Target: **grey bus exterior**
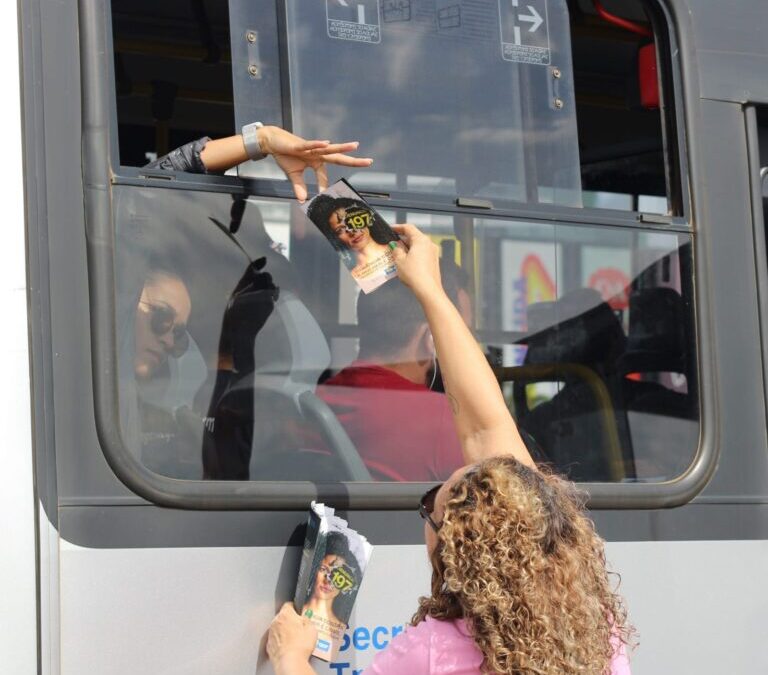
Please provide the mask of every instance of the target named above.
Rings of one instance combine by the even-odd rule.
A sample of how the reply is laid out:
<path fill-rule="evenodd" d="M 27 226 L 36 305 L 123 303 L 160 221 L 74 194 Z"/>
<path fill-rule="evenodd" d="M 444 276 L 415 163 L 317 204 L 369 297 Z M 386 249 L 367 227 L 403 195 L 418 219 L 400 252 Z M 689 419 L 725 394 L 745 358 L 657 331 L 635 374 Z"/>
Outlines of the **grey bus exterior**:
<path fill-rule="evenodd" d="M 25 488 L 3 500 L 10 541 L 21 543 L 28 566 L 10 566 L 1 583 L 19 602 L 18 625 L 3 631 L 14 673 L 270 673 L 263 636 L 278 606 L 292 597 L 308 502 L 319 498 L 333 505 L 376 546 L 339 660 L 318 672 L 356 674 L 406 626 L 430 578 L 416 506 L 424 481 L 373 480 L 337 421 L 315 394 L 316 381 L 353 359 L 357 335 L 351 287 L 303 226 L 287 182 L 264 162 L 221 177 L 141 169 L 154 156 L 201 135 L 227 135 L 255 118 L 318 137 L 368 134 L 376 172 L 349 178 L 392 222 L 413 221 L 439 241 L 473 303 L 473 323 L 522 427 L 542 446 L 545 459 L 582 484 L 640 640 L 631 662 L 635 673 L 768 673 L 762 640 L 768 620 L 768 595 L 761 577 L 768 564 L 768 420 L 766 409 L 768 283 L 763 194 L 768 155 L 768 48 L 763 37 L 768 4 L 755 0 L 726 5 L 705 0 L 616 1 L 604 7 L 651 34 L 645 39 L 603 19 L 588 0 L 411 2 L 359 1 L 351 20 L 335 0 L 136 3 L 102 0 L 20 1 L 18 5 L 29 341 L 29 403 L 31 435 L 14 476 Z M 269 438 L 256 419 L 246 478 L 204 476 L 200 455 L 201 425 L 181 437 L 176 428 L 140 426 L 136 399 L 166 410 L 193 409 L 211 371 L 228 296 L 245 263 L 230 241 L 233 235 L 251 258 L 264 253 L 281 298 L 255 345 L 264 383 L 250 386 L 278 429 Z M 132 360 L 125 366 L 123 337 L 132 335 L 131 271 L 150 268 L 159 253 L 183 266 L 193 305 L 188 331 L 193 345 L 160 392 L 135 382 Z M 285 410 L 326 438 L 330 470 L 280 441 Z M 640 48 L 655 43 L 660 100 L 650 104 L 634 91 Z M 526 296 L 517 296 L 518 269 L 525 271 Z"/>

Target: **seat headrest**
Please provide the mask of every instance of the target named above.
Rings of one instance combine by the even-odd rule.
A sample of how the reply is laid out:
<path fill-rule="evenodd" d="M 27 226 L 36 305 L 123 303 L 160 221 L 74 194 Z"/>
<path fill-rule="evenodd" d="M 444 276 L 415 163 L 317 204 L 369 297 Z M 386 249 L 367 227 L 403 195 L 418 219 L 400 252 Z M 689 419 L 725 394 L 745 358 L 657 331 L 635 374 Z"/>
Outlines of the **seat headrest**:
<path fill-rule="evenodd" d="M 587 364 L 613 362 L 624 350 L 626 339 L 618 318 L 596 290 L 590 289 L 579 289 L 565 295 L 557 301 L 536 303 L 528 306 L 528 325 L 532 335 L 527 339 L 528 349 L 525 362 L 529 364 L 564 362 Z"/>
<path fill-rule="evenodd" d="M 673 288 L 657 287 L 631 292 L 629 299 L 629 330 L 626 353 L 622 358 L 622 369 L 628 372 L 686 372 L 685 306 L 682 296 Z"/>
<path fill-rule="evenodd" d="M 274 310 L 256 337 L 254 344 L 255 372 L 258 375 L 281 376 L 293 382 L 310 385 L 312 389 L 320 375 L 330 364 L 330 351 L 324 335 L 317 322 L 304 304 L 291 291 L 281 293 Z"/>

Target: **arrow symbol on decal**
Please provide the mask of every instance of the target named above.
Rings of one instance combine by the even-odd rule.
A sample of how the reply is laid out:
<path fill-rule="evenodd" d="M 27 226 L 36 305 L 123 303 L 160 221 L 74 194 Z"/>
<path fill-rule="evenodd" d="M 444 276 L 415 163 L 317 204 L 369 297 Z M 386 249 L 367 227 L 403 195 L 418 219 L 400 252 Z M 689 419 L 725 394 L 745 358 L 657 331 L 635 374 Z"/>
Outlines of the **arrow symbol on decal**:
<path fill-rule="evenodd" d="M 531 24 L 528 32 L 534 32 L 540 27 L 543 22 L 543 18 L 541 16 L 533 6 L 527 5 L 528 10 L 532 13 L 529 15 L 519 15 L 518 19 L 522 22 L 527 22 Z"/>

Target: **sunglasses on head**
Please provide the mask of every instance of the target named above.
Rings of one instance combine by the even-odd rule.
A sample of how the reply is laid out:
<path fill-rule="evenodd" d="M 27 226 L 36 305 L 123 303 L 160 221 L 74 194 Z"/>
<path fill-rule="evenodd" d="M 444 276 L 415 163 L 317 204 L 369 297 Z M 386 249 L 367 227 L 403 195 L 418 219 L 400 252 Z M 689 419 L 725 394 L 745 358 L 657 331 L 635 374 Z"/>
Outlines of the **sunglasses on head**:
<path fill-rule="evenodd" d="M 172 308 L 161 305 L 157 305 L 143 301 L 142 303 L 150 309 L 150 326 L 154 334 L 158 337 L 166 336 L 171 331 L 173 338 L 173 347 L 169 350 L 171 355 L 177 358 L 185 353 L 189 345 L 189 336 L 185 324 L 175 324 L 176 317 L 176 313 Z"/>
<path fill-rule="evenodd" d="M 438 532 L 442 523 L 438 524 L 433 520 L 432 515 L 434 511 L 436 495 L 442 485 L 443 484 L 438 484 L 425 493 L 420 500 L 419 505 L 419 513 L 422 518 L 426 520 L 435 532 Z"/>

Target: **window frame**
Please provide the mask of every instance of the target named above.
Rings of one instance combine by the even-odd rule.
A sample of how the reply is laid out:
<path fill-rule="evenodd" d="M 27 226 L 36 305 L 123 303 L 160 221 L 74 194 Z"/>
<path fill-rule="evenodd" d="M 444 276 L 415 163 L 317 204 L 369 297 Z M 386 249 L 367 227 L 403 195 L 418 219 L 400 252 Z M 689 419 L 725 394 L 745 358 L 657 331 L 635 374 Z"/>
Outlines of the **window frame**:
<path fill-rule="evenodd" d="M 760 151 L 757 106 L 749 103 L 744 109 L 749 165 L 750 188 L 754 245 L 755 267 L 757 279 L 759 323 L 761 332 L 761 347 L 764 373 L 763 384 L 766 400 L 768 400 L 768 335 L 766 335 L 766 322 L 768 322 L 768 233 L 763 204 L 763 183 L 768 177 L 763 175 L 762 159 Z M 766 420 L 768 425 L 768 409 L 766 409 Z"/>
<path fill-rule="evenodd" d="M 114 233 L 111 186 L 118 185 L 239 193 L 261 198 L 291 199 L 292 191 L 288 181 L 184 174 L 120 166 L 113 58 L 102 58 L 113 53 L 110 0 L 80 0 L 80 57 L 82 100 L 83 167 L 90 299 L 95 422 L 102 451 L 113 472 L 133 492 L 158 505 L 187 509 L 226 510 L 258 509 L 267 510 L 304 509 L 310 499 L 322 499 L 340 508 L 391 510 L 413 508 L 426 483 L 342 483 L 242 481 L 179 481 L 153 473 L 129 453 L 120 434 L 115 321 Z M 374 206 L 390 209 L 553 223 L 679 232 L 691 235 L 696 252 L 697 248 L 690 207 L 680 55 L 676 48 L 678 25 L 666 4 L 659 2 L 670 46 L 671 93 L 674 103 L 670 121 L 676 138 L 666 138 L 676 151 L 668 154 L 678 164 L 681 216 L 672 216 L 602 209 L 565 207 L 494 200 L 491 209 L 459 207 L 451 197 L 413 193 L 365 194 Z M 683 505 L 695 497 L 711 477 L 718 458 L 711 427 L 704 422 L 713 406 L 711 373 L 701 365 L 707 362 L 708 343 L 702 328 L 706 319 L 698 301 L 702 277 L 699 257 L 695 252 L 693 281 L 700 418 L 699 446 L 687 471 L 672 480 L 656 483 L 578 483 L 589 495 L 590 509 L 645 509 Z"/>

